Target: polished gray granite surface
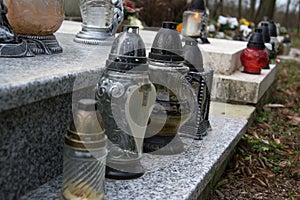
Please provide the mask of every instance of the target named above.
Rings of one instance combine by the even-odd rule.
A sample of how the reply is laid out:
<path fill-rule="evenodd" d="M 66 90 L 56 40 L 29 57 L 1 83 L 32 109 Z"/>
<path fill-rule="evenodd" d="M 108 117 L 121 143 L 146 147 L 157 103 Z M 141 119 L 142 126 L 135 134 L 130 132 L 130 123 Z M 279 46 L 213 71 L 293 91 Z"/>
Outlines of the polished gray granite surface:
<path fill-rule="evenodd" d="M 47 182 L 62 173 L 62 166 L 63 136 L 72 118 L 72 94 L 70 93 L 64 95 L 60 95 L 54 98 L 51 98 L 0 112 L 0 200 L 10 200 L 19 199 L 19 197 Z"/>
<path fill-rule="evenodd" d="M 1 58 L 0 67 L 0 111 L 9 109 L 51 97 L 67 93 L 72 92 L 75 79 L 79 76 L 92 75 L 100 77 L 101 72 L 111 48 L 110 46 L 99 46 L 89 45 L 89 46 L 73 42 L 74 35 L 65 33 L 55 33 L 56 37 L 63 49 L 63 53 L 51 55 L 41 55 L 33 57 L 23 58 Z"/>
<path fill-rule="evenodd" d="M 107 180 L 105 186 L 105 199 L 114 200 L 123 199 L 142 200 L 155 199 L 159 200 L 164 199 L 180 200 L 187 199 L 196 199 L 201 193 L 225 159 L 233 149 L 243 134 L 246 128 L 247 121 L 216 116 L 211 116 L 212 131 L 201 141 L 196 141 L 190 138 L 182 138 L 185 144 L 186 151 L 179 155 L 173 156 L 156 156 L 145 154 L 142 162 L 147 169 L 147 173 L 139 179 L 127 181 L 113 181 Z M 42 200 L 59 199 L 61 190 L 61 183 L 62 179 L 61 176 L 22 197 L 23 200 Z"/>

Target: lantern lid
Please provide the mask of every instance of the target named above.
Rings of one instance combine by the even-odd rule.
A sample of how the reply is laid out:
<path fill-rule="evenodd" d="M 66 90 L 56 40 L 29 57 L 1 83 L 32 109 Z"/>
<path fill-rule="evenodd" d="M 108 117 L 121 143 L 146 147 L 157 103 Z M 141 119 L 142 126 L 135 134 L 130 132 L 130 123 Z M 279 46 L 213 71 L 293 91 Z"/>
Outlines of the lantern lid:
<path fill-rule="evenodd" d="M 102 118 L 97 110 L 98 110 L 96 104 L 97 104 L 96 100 L 92 99 L 82 99 L 77 102 L 77 105 L 73 111 L 73 120 L 70 125 L 69 130 L 75 134 L 83 135 L 86 134 L 92 134 L 90 133 L 97 134 L 104 134 L 104 128 L 102 122 Z"/>
<path fill-rule="evenodd" d="M 151 51 L 149 54 L 149 58 L 152 60 L 160 61 L 164 62 L 167 61 L 171 62 L 172 61 L 184 61 L 182 44 L 180 36 L 177 30 L 176 29 L 177 23 L 173 22 L 163 22 L 162 28 L 157 33 L 152 45 Z"/>
<path fill-rule="evenodd" d="M 192 0 L 191 4 L 190 5 L 189 10 L 196 10 L 205 11 L 205 1 L 203 0 Z"/>
<path fill-rule="evenodd" d="M 198 44 L 196 40 L 190 38 L 186 38 L 184 47 L 183 48 L 183 52 L 185 61 L 184 62 L 190 69 L 190 71 L 201 72 L 205 71 L 204 70 L 203 65 L 203 57 L 201 52 L 198 46 Z"/>
<path fill-rule="evenodd" d="M 96 103 L 96 100 L 92 99 L 82 99 L 78 101 L 78 108 L 79 110 L 88 111 L 95 111 L 97 110 L 96 105 L 97 101 Z"/>
<path fill-rule="evenodd" d="M 268 28 L 269 24 L 266 22 L 262 22 L 259 28 L 263 29 L 262 30 L 262 33 L 264 40 L 265 43 L 269 43 L 270 42 L 269 27 Z"/>
<path fill-rule="evenodd" d="M 275 21 L 270 21 L 268 25 L 269 29 L 269 33 L 270 37 L 277 37 L 277 28 L 275 23 L 273 22 Z"/>
<path fill-rule="evenodd" d="M 142 39 L 139 34 L 139 27 L 135 26 L 131 26 L 125 25 L 127 26 L 123 26 L 123 31 L 118 35 L 114 41 L 108 58 L 106 64 L 107 69 L 115 71 L 125 72 L 137 67 L 142 67 L 138 70 L 147 70 L 147 61 L 146 54 L 145 45 Z"/>
<path fill-rule="evenodd" d="M 291 43 L 291 39 L 289 35 L 287 33 L 284 37 L 284 38 L 282 42 L 285 43 Z"/>
<path fill-rule="evenodd" d="M 248 42 L 247 47 L 261 48 L 265 48 L 263 35 L 262 34 L 262 29 L 258 28 L 259 29 L 255 29 L 255 31 L 251 36 Z"/>

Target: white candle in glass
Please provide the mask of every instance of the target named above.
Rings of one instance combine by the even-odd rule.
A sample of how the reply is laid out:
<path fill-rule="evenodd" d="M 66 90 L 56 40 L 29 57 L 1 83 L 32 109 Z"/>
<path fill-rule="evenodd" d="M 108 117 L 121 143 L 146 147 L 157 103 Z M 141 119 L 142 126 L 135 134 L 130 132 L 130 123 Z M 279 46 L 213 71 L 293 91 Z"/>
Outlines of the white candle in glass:
<path fill-rule="evenodd" d="M 188 14 L 186 23 L 185 34 L 189 36 L 199 36 L 200 32 L 201 18 L 201 17 L 200 13 L 196 12 L 191 12 L 193 13 Z"/>

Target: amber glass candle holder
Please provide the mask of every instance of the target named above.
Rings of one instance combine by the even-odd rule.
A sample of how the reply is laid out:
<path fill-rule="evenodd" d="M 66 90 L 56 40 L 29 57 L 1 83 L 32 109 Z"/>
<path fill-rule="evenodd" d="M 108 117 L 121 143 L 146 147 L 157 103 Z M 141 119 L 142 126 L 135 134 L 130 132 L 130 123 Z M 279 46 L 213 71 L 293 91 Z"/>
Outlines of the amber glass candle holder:
<path fill-rule="evenodd" d="M 17 36 L 13 30 L 8 20 L 7 21 L 7 16 L 8 10 L 6 6 L 3 2 L 3 0 L 0 0 L 0 15 L 1 13 L 0 19 L 1 23 L 0 24 L 0 57 L 23 57 L 32 56 L 34 55 L 30 50 L 27 42 L 17 37 Z"/>
<path fill-rule="evenodd" d="M 54 33 L 58 30 L 62 23 L 64 18 L 64 9 L 63 0 L 30 0 L 32 1 L 24 0 L 4 0 L 9 10 L 8 15 L 8 19 L 14 31 L 18 34 L 20 38 L 26 39 L 32 52 L 36 54 L 46 54 L 61 53 L 63 50 L 56 39 Z"/>

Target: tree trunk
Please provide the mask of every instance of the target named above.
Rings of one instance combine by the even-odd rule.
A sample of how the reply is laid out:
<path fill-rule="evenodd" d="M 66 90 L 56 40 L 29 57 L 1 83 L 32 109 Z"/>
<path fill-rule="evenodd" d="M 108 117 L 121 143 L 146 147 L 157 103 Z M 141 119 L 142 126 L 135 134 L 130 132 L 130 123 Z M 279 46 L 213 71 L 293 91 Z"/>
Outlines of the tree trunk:
<path fill-rule="evenodd" d="M 212 18 L 218 17 L 217 16 L 218 8 L 219 2 L 218 4 L 218 0 L 215 0 L 214 5 L 210 6 L 212 7 L 211 14 L 212 12 Z"/>
<path fill-rule="evenodd" d="M 260 0 L 260 4 L 255 18 L 255 22 L 256 24 L 261 21 L 266 17 L 269 19 L 272 19 L 275 10 L 276 0 Z"/>
<path fill-rule="evenodd" d="M 250 6 L 250 10 L 249 15 L 250 19 L 249 20 L 253 21 L 254 19 L 255 10 L 256 0 L 251 0 Z"/>
<path fill-rule="evenodd" d="M 223 0 L 220 0 L 219 3 L 220 7 L 219 5 L 220 9 L 220 15 L 223 15 Z"/>
<path fill-rule="evenodd" d="M 297 31 L 299 35 L 300 31 L 300 0 L 298 2 L 298 27 L 297 28 L 298 30 Z"/>
<path fill-rule="evenodd" d="M 242 0 L 239 0 L 238 3 L 238 18 L 240 19 L 242 16 Z"/>
<path fill-rule="evenodd" d="M 288 0 L 287 2 L 285 14 L 284 18 L 285 26 L 288 27 L 289 25 L 289 9 L 291 1 L 292 0 Z"/>
<path fill-rule="evenodd" d="M 206 8 L 210 9 L 209 0 L 205 0 L 205 2 Z"/>

